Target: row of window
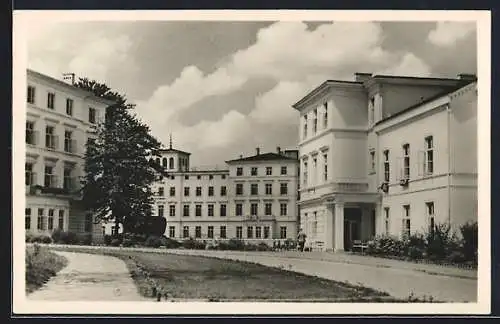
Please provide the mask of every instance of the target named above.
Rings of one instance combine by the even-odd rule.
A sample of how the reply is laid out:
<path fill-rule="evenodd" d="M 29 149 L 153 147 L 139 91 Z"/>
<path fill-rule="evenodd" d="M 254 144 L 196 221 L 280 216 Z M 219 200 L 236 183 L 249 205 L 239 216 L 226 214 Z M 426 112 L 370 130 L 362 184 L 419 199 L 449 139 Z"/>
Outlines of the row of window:
<path fill-rule="evenodd" d="M 33 86 L 28 86 L 27 93 L 27 102 L 31 104 L 35 104 L 36 100 L 36 88 Z M 47 92 L 47 99 L 46 106 L 48 109 L 55 110 L 56 94 L 52 92 Z M 74 100 L 70 98 L 66 98 L 66 107 L 65 111 L 67 116 L 73 116 L 74 112 Z M 94 124 L 96 123 L 96 109 L 92 107 L 88 107 L 88 122 Z"/>
<path fill-rule="evenodd" d="M 322 157 L 323 171 L 322 178 L 325 183 L 328 179 L 328 154 L 323 152 Z M 308 170 L 309 164 L 308 159 L 303 160 L 303 177 L 302 182 L 303 180 L 304 187 L 307 187 L 309 180 Z M 317 171 L 318 165 L 318 158 L 319 157 L 315 156 L 312 159 L 312 164 L 314 179 L 312 179 L 315 183 L 319 182 L 318 181 L 317 177 L 318 173 Z"/>
<path fill-rule="evenodd" d="M 45 210 L 42 208 L 38 208 L 37 221 L 37 230 L 53 230 L 57 228 L 64 230 L 65 214 L 65 210 L 59 210 L 56 218 L 56 209 L 48 209 L 47 215 L 45 215 Z M 32 208 L 25 208 L 25 229 L 30 230 L 31 228 Z"/>
<path fill-rule="evenodd" d="M 254 227 L 251 226 L 247 227 L 246 236 L 247 239 L 254 239 L 252 238 L 261 239 L 268 239 L 271 237 L 270 228 L 269 226 L 256 226 Z M 194 226 L 194 238 L 204 238 L 202 231 L 202 226 Z M 219 226 L 219 238 L 227 238 L 227 230 L 226 226 Z M 280 226 L 280 239 L 287 239 L 287 226 Z M 182 237 L 187 238 L 191 237 L 190 228 L 189 226 L 183 226 Z M 210 239 L 214 238 L 214 226 L 207 226 L 207 232 L 206 237 Z M 236 238 L 243 239 L 243 226 L 236 226 Z M 175 226 L 169 226 L 169 237 L 174 238 L 176 237 L 176 230 Z"/>
<path fill-rule="evenodd" d="M 433 136 L 428 136 L 424 138 L 425 144 L 425 151 L 421 152 L 422 154 L 418 163 L 422 163 L 424 175 L 432 175 L 434 171 L 434 154 Z M 411 163 L 410 158 L 410 144 L 404 144 L 402 147 L 403 158 L 402 156 L 403 163 L 402 168 L 402 179 L 410 179 L 410 167 Z M 390 150 L 383 150 L 383 157 L 384 181 L 388 183 L 390 180 Z M 371 172 L 376 173 L 375 151 L 371 149 L 370 153 L 371 167 Z"/>
<path fill-rule="evenodd" d="M 156 158 L 155 161 L 158 164 L 166 168 L 171 169 L 175 169 L 175 159 L 172 157 L 168 158 L 168 160 L 165 156 L 164 158 Z M 180 169 L 181 169 L 185 170 L 188 165 L 188 159 L 186 158 L 179 157 L 179 163 Z"/>
<path fill-rule="evenodd" d="M 213 180 L 214 179 L 214 175 L 209 174 L 208 177 L 209 180 Z M 188 175 L 184 175 L 184 179 L 187 180 L 191 179 L 192 178 Z M 197 180 L 201 180 L 202 179 L 202 175 L 197 175 L 196 178 Z M 176 179 L 175 178 L 175 175 L 171 175 L 168 177 L 172 180 Z M 222 174 L 221 177 L 221 179 L 226 179 L 226 175 L 224 174 Z"/>
<path fill-rule="evenodd" d="M 317 133 L 318 129 L 318 109 L 314 109 L 313 111 L 312 126 L 312 132 L 311 136 L 313 136 Z M 328 127 L 328 104 L 326 101 L 323 105 L 323 129 L 329 128 Z M 308 116 L 304 114 L 303 121 L 303 140 L 307 138 L 308 134 Z"/>
<path fill-rule="evenodd" d="M 65 164 L 63 171 L 63 188 L 67 190 L 72 190 L 76 189 L 78 184 L 76 177 L 73 176 L 74 168 L 72 164 Z M 55 165 L 44 165 L 44 172 L 43 187 L 54 188 L 58 187 L 58 178 L 55 172 Z M 33 171 L 34 167 L 34 163 L 28 162 L 25 165 L 25 186 L 32 186 L 38 184 L 37 177 L 37 173 Z"/>
<path fill-rule="evenodd" d="M 269 166 L 265 168 L 265 175 L 268 176 L 272 176 L 273 174 L 273 167 Z M 250 176 L 258 176 L 258 167 L 251 167 L 250 170 Z M 244 168 L 242 167 L 237 167 L 236 170 L 236 176 L 243 176 L 244 174 Z M 287 166 L 281 166 L 280 169 L 280 175 L 287 175 L 288 171 L 287 170 Z"/>
<path fill-rule="evenodd" d="M 401 233 L 403 238 L 408 238 L 411 234 L 411 224 L 410 209 L 411 211 L 410 205 L 403 205 L 402 229 Z M 434 202 L 426 202 L 426 211 L 428 222 L 428 227 L 429 231 L 433 231 L 435 226 Z M 384 211 L 384 222 L 385 228 L 384 228 L 386 235 L 390 234 L 390 208 L 385 206 Z"/>
<path fill-rule="evenodd" d="M 45 138 L 44 147 L 48 149 L 55 150 L 59 150 L 59 136 L 57 136 L 55 130 L 55 126 L 47 125 L 45 128 Z M 77 150 L 78 149 L 76 140 L 74 138 L 74 131 L 72 130 L 66 129 L 64 133 L 64 144 L 63 151 L 69 153 L 78 153 Z M 25 140 L 27 144 L 37 146 L 35 145 L 39 145 L 39 138 L 38 131 L 35 130 L 35 123 L 31 121 L 26 121 L 26 135 Z"/>
<path fill-rule="evenodd" d="M 273 207 L 273 203 L 264 203 L 264 215 L 268 216 L 272 216 Z M 257 216 L 259 209 L 259 203 L 251 203 L 249 213 L 253 216 Z M 280 216 L 288 216 L 288 203 L 280 203 Z M 235 206 L 235 216 L 243 216 L 243 204 L 237 203 Z M 219 216 L 223 217 L 227 216 L 227 204 L 220 204 L 219 211 Z M 207 214 L 209 217 L 213 217 L 215 212 L 215 204 L 207 204 Z M 183 207 L 183 217 L 190 217 L 191 208 L 189 204 L 185 204 Z M 195 217 L 202 217 L 202 204 L 195 204 Z M 176 205 L 169 205 L 169 217 L 176 217 Z M 164 217 L 165 211 L 164 205 L 158 205 L 158 217 Z"/>
<path fill-rule="evenodd" d="M 250 195 L 259 195 L 259 185 L 253 182 L 250 186 Z M 288 195 L 288 183 L 280 183 L 280 195 Z M 273 195 L 273 187 L 272 183 L 265 183 L 265 195 Z M 236 186 L 236 195 L 244 195 L 244 184 L 239 182 Z M 227 190 L 226 186 L 220 186 L 220 196 L 227 196 Z M 200 186 L 195 188 L 195 196 L 202 196 L 202 187 Z M 169 187 L 169 193 L 171 197 L 176 196 L 176 187 Z M 158 187 L 158 196 L 165 196 L 164 187 Z M 184 187 L 184 196 L 186 197 L 190 196 L 190 187 Z M 214 187 L 210 186 L 208 189 L 208 196 L 214 196 Z"/>

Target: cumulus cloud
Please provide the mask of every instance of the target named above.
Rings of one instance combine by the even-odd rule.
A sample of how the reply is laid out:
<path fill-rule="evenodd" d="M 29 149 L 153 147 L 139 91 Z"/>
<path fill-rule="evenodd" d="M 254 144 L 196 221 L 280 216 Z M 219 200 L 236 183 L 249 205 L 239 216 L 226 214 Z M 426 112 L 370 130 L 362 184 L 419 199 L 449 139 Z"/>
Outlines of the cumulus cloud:
<path fill-rule="evenodd" d="M 430 31 L 428 36 L 428 40 L 433 44 L 439 46 L 448 47 L 454 45 L 458 41 L 465 38 L 476 30 L 476 26 L 475 22 L 453 22 L 439 22 L 436 24 L 436 28 Z"/>
<path fill-rule="evenodd" d="M 421 59 L 412 53 L 406 53 L 399 61 L 396 65 L 381 71 L 374 73 L 376 74 L 387 75 L 414 76 L 427 77 L 431 75 L 431 70 L 429 66 Z"/>

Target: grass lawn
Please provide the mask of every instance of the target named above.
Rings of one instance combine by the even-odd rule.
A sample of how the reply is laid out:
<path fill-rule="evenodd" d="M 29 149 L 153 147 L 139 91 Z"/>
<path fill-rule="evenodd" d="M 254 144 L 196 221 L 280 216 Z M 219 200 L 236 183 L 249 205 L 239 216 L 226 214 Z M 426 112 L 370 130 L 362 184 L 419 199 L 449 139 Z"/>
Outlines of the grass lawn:
<path fill-rule="evenodd" d="M 71 251 L 89 253 L 101 253 L 118 257 L 125 261 L 141 294 L 147 297 L 151 297 L 151 281 L 155 282 L 163 291 L 168 293 L 169 298 L 182 299 L 239 300 L 250 300 L 254 301 L 263 300 L 299 300 L 308 301 L 312 300 L 329 302 L 336 301 L 356 302 L 371 301 L 387 301 L 388 295 L 372 289 L 329 280 L 248 262 L 228 260 L 196 256 L 188 256 L 172 254 L 109 250 L 93 251 L 75 248 L 65 248 L 64 251 Z"/>
<path fill-rule="evenodd" d="M 30 293 L 41 287 L 46 282 L 59 271 L 67 265 L 67 259 L 56 254 L 41 246 L 37 254 L 33 246 L 30 247 L 26 247 L 25 265 L 26 269 L 26 293 Z"/>

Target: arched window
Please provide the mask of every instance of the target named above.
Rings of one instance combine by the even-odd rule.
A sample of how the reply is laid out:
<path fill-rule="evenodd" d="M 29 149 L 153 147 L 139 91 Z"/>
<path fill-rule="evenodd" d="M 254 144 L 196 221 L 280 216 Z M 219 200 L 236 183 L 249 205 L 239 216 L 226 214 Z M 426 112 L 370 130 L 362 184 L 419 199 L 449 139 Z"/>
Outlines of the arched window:
<path fill-rule="evenodd" d="M 156 163 L 160 165 L 161 161 L 160 158 L 156 158 Z"/>
<path fill-rule="evenodd" d="M 164 157 L 162 160 L 162 165 L 165 167 L 167 167 L 167 158 Z"/>
<path fill-rule="evenodd" d="M 170 157 L 169 162 L 169 167 L 170 169 L 174 169 L 174 158 L 172 157 Z"/>

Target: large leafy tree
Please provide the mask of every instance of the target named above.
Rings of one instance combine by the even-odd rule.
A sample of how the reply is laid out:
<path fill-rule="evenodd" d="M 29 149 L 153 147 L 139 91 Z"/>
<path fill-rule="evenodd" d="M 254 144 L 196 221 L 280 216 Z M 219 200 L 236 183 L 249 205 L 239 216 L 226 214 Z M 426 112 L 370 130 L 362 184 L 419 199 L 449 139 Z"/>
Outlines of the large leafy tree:
<path fill-rule="evenodd" d="M 125 232 L 138 232 L 142 228 L 146 218 L 152 214 L 151 206 L 153 202 L 153 194 L 150 186 L 158 176 L 165 175 L 163 168 L 155 162 L 162 144 L 152 136 L 148 127 L 135 117 L 132 112 L 133 106 L 127 104 L 125 96 L 113 91 L 105 84 L 85 78 L 80 78 L 74 85 L 91 92 L 99 97 L 116 102 L 106 109 L 104 122 L 99 123 L 96 130 L 95 139 L 88 141 L 85 159 L 85 176 L 82 183 L 83 202 L 87 210 L 92 211 L 96 216 L 96 222 L 114 220 L 116 226 L 122 224 Z"/>

